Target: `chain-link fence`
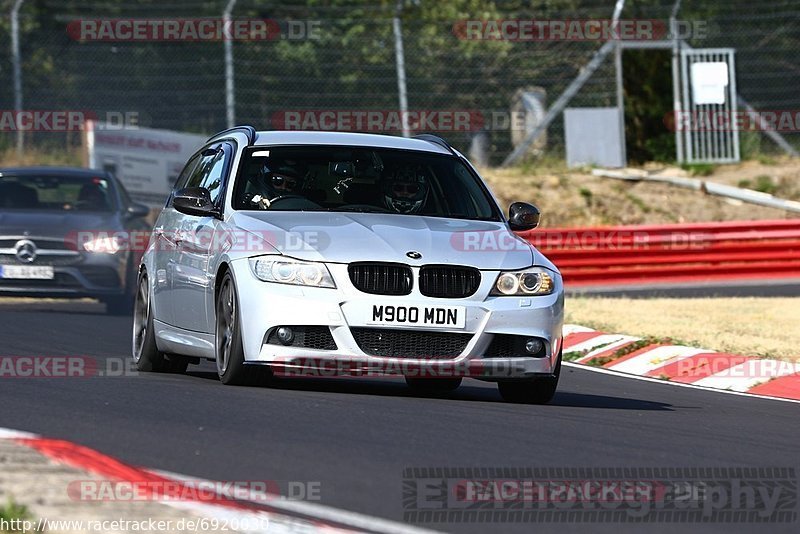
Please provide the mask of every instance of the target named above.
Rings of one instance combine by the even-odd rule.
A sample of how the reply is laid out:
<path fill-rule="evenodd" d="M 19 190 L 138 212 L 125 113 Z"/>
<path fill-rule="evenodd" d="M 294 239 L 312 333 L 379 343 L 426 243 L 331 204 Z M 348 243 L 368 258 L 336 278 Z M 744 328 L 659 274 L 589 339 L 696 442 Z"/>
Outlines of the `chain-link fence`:
<path fill-rule="evenodd" d="M 392 114 L 399 110 L 395 18 L 400 22 L 409 111 L 435 117 L 414 130 L 437 130 L 458 148 L 467 151 L 478 133 L 487 144 L 490 162 L 500 163 L 519 140 L 524 113 L 523 92 L 536 96 L 536 106 L 549 107 L 585 67 L 605 41 L 588 35 L 529 38 L 493 33 L 487 21 L 609 21 L 615 0 L 556 0 L 544 2 L 459 0 L 450 2 L 377 0 L 295 0 L 278 2 L 261 0 L 146 0 L 133 3 L 116 0 L 25 0 L 19 5 L 22 100 L 24 110 L 81 110 L 99 118 L 135 114 L 141 126 L 211 134 L 227 126 L 225 40 L 180 36 L 162 40 L 152 34 L 126 39 L 103 36 L 99 22 L 137 19 L 172 21 L 206 19 L 221 20 L 227 6 L 234 21 L 269 21 L 267 36 L 251 34 L 231 41 L 234 120 L 261 128 L 294 127 L 363 130 L 400 133 Z M 800 63 L 798 59 L 800 0 L 765 2 L 718 0 L 688 3 L 677 12 L 681 21 L 706 23 L 704 34 L 687 35 L 687 43 L 699 47 L 731 47 L 737 49 L 738 91 L 755 109 L 800 110 Z M 641 50 L 622 53 L 629 151 L 637 159 L 668 158 L 674 153 L 674 137 L 663 118 L 673 110 L 669 50 Z M 572 107 L 615 106 L 618 100 L 613 55 L 606 58 L 568 105 Z M 0 109 L 14 110 L 9 16 L 14 0 L 3 3 L 0 63 L 5 84 L 0 85 Z M 621 19 L 649 20 L 666 27 L 675 0 L 627 1 Z M 25 146 L 59 150 L 80 145 L 81 132 L 38 132 L 25 132 Z M 563 158 L 564 144 L 563 124 L 560 113 L 535 147 L 542 153 Z M 775 149 L 772 143 L 758 134 L 748 140 L 750 152 Z M 16 134 L 3 126 L 0 135 L 0 148 L 13 147 Z M 358 112 L 378 112 L 379 121 L 367 126 L 357 122 Z M 789 128 L 785 134 L 792 144 L 800 145 L 800 136 Z M 479 31 L 470 33 L 468 22 L 483 21 Z M 467 123 L 450 124 L 464 113 Z M 334 122 L 319 123 L 332 111 Z"/>

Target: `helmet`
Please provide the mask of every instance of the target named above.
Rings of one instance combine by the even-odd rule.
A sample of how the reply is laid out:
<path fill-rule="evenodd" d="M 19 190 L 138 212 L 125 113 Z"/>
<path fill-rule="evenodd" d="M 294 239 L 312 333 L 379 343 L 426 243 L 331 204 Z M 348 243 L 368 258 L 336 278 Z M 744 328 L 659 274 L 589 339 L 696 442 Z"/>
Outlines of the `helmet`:
<path fill-rule="evenodd" d="M 293 194 L 301 188 L 302 184 L 302 174 L 295 166 L 286 164 L 275 167 L 265 162 L 260 171 L 261 179 L 266 191 L 270 198 L 274 198 L 282 195 Z"/>
<path fill-rule="evenodd" d="M 428 196 L 428 184 L 421 166 L 408 166 L 396 170 L 384 183 L 383 191 L 385 204 L 390 209 L 398 213 L 411 214 L 419 212 Z"/>

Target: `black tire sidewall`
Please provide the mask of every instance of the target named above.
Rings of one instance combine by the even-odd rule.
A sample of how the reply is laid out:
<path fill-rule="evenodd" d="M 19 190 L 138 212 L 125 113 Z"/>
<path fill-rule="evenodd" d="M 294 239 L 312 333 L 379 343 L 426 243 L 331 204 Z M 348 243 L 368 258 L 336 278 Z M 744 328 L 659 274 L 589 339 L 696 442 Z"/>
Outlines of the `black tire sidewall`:
<path fill-rule="evenodd" d="M 558 357 L 554 374 L 551 376 L 523 380 L 499 382 L 498 386 L 500 393 L 504 400 L 511 402 L 529 404 L 546 404 L 550 402 L 556 393 L 559 381 L 562 364 L 562 353 L 560 352 Z"/>
<path fill-rule="evenodd" d="M 218 322 L 221 309 L 221 303 L 220 294 L 227 283 L 230 284 L 234 302 L 235 315 L 232 333 L 231 350 L 227 367 L 222 374 L 217 373 L 222 383 L 228 385 L 241 385 L 247 382 L 248 369 L 245 369 L 243 344 L 241 336 L 240 321 L 241 310 L 239 304 L 238 293 L 234 279 L 230 272 L 226 272 L 220 285 L 220 292 L 217 296 L 215 308 L 215 351 L 219 350 L 219 346 L 216 340 L 216 336 L 218 330 L 216 322 Z"/>
<path fill-rule="evenodd" d="M 152 298 L 148 297 L 148 304 L 149 309 L 146 330 L 146 334 L 142 346 L 140 357 L 136 364 L 138 371 L 147 372 L 159 372 L 163 370 L 164 366 L 164 359 L 163 354 L 158 351 L 154 332 L 153 321 Z M 137 294 L 133 299 L 138 302 L 138 287 L 144 280 L 146 282 L 147 274 L 143 269 L 137 278 Z M 150 292 L 148 288 L 148 296 Z"/>

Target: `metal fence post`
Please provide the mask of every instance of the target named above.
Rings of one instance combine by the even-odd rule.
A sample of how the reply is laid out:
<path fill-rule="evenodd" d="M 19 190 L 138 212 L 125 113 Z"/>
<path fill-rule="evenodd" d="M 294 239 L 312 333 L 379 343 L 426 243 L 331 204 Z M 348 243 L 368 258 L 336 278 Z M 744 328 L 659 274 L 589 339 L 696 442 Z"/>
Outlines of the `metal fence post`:
<path fill-rule="evenodd" d="M 19 33 L 19 25 L 18 14 L 24 0 L 15 0 L 10 13 L 11 39 L 11 49 L 13 73 L 13 79 L 14 101 L 15 112 L 16 146 L 17 156 L 21 158 L 24 151 L 24 133 L 19 126 L 19 115 L 22 110 L 23 101 Z"/>
<path fill-rule="evenodd" d="M 397 79 L 399 102 L 402 124 L 402 132 L 404 137 L 410 137 L 410 130 L 408 112 L 406 77 L 404 59 L 404 55 L 401 20 L 400 18 L 403 8 L 403 0 L 397 0 L 395 15 L 393 18 L 393 27 L 395 47 Z"/>
<path fill-rule="evenodd" d="M 603 62 L 608 54 L 613 50 L 619 50 L 618 46 L 611 40 L 605 42 L 602 46 L 594 55 L 592 59 L 578 74 L 548 110 L 546 115 L 533 131 L 528 134 L 525 138 L 504 160 L 500 166 L 507 167 L 514 164 L 526 154 L 528 149 L 548 127 L 551 123 L 564 109 Z M 625 0 L 616 0 L 612 18 L 612 27 L 616 30 L 620 17 L 625 5 Z M 621 75 L 621 66 L 619 71 Z"/>
<path fill-rule="evenodd" d="M 229 0 L 229 1 L 223 13 L 223 24 L 225 29 L 224 36 L 225 74 L 226 114 L 227 127 L 231 128 L 235 126 L 235 95 L 234 76 L 233 53 L 233 43 L 231 35 L 231 15 L 237 0 Z"/>
<path fill-rule="evenodd" d="M 670 30 L 673 38 L 672 57 L 673 103 L 673 107 L 675 126 L 676 158 L 679 163 L 685 163 L 684 146 L 684 138 L 683 133 L 679 127 L 681 110 L 681 99 L 680 92 L 681 88 L 680 75 L 680 58 L 681 40 L 678 34 L 677 16 L 679 12 L 681 4 L 681 0 L 676 0 L 674 4 L 670 19 Z"/>

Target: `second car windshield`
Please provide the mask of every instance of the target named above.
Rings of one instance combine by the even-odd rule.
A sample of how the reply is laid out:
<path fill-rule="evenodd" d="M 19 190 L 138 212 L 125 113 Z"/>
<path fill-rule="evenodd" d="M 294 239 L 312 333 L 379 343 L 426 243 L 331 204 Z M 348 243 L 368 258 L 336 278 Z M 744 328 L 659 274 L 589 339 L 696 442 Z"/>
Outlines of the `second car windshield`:
<path fill-rule="evenodd" d="M 375 148 L 312 146 L 253 148 L 244 155 L 234 191 L 233 206 L 239 210 L 313 211 L 372 212 L 488 220 L 501 220 L 497 209 L 479 179 L 461 160 L 453 156 L 413 151 Z"/>
<path fill-rule="evenodd" d="M 8 175 L 0 177 L 0 209 L 46 210 L 65 211 L 111 211 L 113 204 L 111 187 L 108 179 L 97 177 L 50 175 Z"/>

